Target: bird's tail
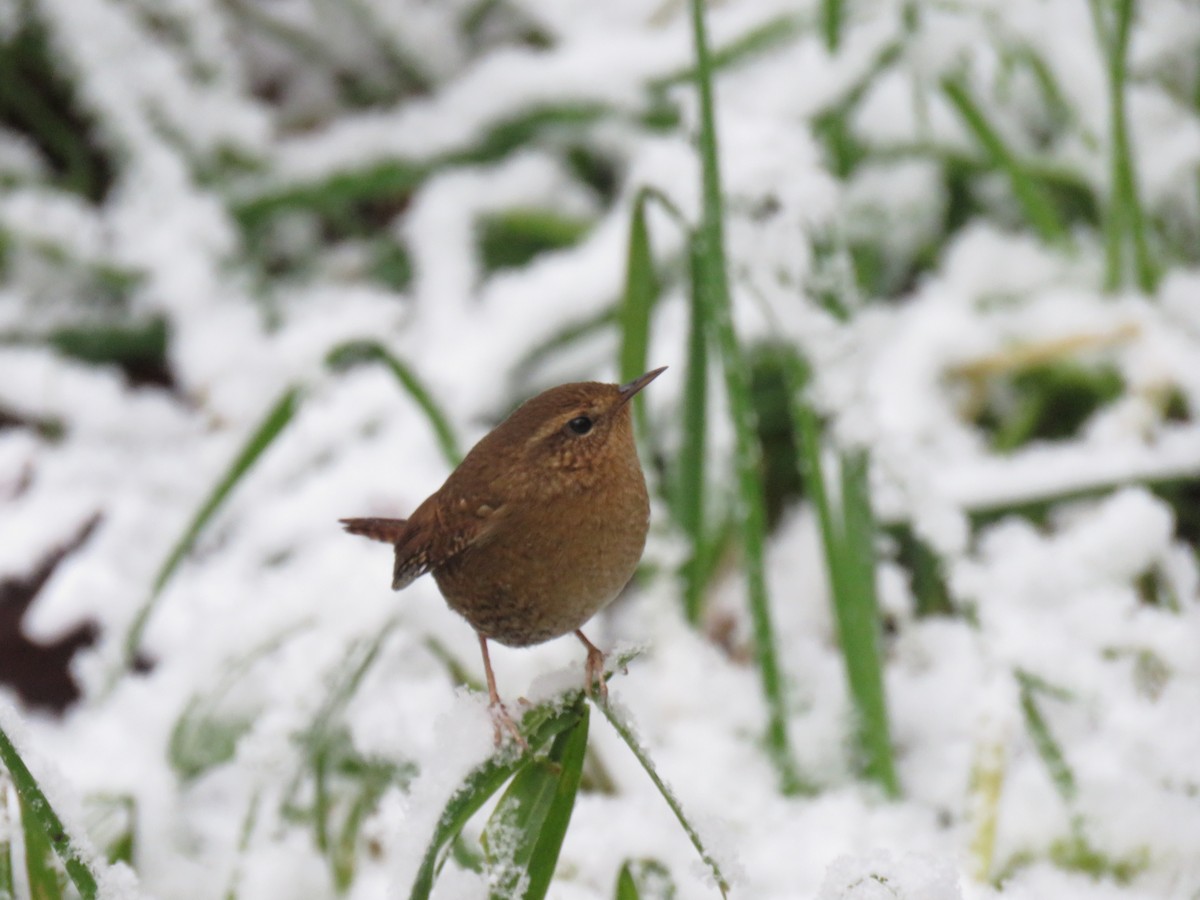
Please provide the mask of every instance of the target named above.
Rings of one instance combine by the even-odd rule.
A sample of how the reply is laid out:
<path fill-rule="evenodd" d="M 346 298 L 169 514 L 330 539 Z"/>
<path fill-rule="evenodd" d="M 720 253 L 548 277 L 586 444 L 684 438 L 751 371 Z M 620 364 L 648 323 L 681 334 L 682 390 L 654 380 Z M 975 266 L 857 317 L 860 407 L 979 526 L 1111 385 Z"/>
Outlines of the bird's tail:
<path fill-rule="evenodd" d="M 407 523 L 407 519 L 380 518 L 371 517 L 367 518 L 348 518 L 339 520 L 347 532 L 385 543 L 394 544 L 398 543 Z"/>

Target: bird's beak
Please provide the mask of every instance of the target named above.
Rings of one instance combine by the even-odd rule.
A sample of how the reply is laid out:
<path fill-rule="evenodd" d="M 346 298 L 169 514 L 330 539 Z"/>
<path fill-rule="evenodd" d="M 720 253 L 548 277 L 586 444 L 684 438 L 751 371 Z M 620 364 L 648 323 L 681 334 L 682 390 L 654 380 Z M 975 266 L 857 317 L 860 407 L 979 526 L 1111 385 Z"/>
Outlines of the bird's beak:
<path fill-rule="evenodd" d="M 658 376 L 669 367 L 664 366 L 648 372 L 637 378 L 619 387 L 619 401 L 616 408 L 620 408 Z"/>

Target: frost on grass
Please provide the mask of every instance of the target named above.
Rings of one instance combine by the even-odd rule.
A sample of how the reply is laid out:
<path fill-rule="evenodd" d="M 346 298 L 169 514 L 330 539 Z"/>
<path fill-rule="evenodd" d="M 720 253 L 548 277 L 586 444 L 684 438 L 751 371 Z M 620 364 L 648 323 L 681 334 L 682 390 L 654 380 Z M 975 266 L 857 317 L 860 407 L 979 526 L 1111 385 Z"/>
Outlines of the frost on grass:
<path fill-rule="evenodd" d="M 841 857 L 830 865 L 820 891 L 817 895 L 818 900 L 963 900 L 958 884 L 958 878 L 953 866 L 947 862 L 915 854 L 895 855 L 885 851 L 876 851 L 868 854 Z"/>
<path fill-rule="evenodd" d="M 135 875 L 124 865 L 110 866 L 94 848 L 89 839 L 77 792 L 64 779 L 52 760 L 37 752 L 33 746 L 24 723 L 16 710 L 4 698 L 0 698 L 0 728 L 29 772 L 44 798 L 29 798 L 30 805 L 35 807 L 47 803 L 65 830 L 67 839 L 66 851 L 96 876 L 101 900 L 132 900 L 141 896 Z M 17 786 L 9 779 L 9 783 L 15 791 Z M 47 834 L 47 842 L 53 839 Z"/>

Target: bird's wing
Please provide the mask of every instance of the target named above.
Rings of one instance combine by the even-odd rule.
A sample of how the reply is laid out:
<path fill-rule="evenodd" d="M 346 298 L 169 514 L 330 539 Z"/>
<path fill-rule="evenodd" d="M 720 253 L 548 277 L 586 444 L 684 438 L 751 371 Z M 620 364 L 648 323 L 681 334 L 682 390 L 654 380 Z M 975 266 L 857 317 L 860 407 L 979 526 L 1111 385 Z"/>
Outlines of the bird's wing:
<path fill-rule="evenodd" d="M 400 590 L 417 578 L 445 564 L 469 547 L 485 542 L 504 518 L 506 507 L 500 502 L 442 493 L 430 498 L 416 510 L 410 520 L 411 526 L 396 544 L 393 590 Z"/>

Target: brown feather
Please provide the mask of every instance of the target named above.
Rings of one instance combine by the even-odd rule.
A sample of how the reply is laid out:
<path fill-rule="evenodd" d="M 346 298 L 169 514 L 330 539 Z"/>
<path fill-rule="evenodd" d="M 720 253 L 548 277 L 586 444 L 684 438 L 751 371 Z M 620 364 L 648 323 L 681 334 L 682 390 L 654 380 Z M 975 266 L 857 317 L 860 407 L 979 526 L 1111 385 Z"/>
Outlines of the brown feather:
<path fill-rule="evenodd" d="M 408 520 L 402 519 L 367 517 L 369 518 L 347 518 L 339 520 L 348 533 L 359 535 L 384 543 L 397 544 L 400 540 L 406 528 Z"/>

